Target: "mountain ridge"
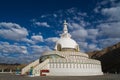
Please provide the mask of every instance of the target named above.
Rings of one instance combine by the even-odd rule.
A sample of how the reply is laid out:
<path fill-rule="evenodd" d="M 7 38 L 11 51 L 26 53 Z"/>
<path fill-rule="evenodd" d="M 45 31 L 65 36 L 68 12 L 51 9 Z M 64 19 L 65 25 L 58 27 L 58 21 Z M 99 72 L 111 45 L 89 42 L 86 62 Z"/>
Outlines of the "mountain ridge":
<path fill-rule="evenodd" d="M 120 73 L 120 42 L 114 45 L 103 49 L 104 50 L 98 51 L 88 52 L 88 54 L 90 58 L 100 60 L 102 65 L 102 69 L 104 73 Z"/>

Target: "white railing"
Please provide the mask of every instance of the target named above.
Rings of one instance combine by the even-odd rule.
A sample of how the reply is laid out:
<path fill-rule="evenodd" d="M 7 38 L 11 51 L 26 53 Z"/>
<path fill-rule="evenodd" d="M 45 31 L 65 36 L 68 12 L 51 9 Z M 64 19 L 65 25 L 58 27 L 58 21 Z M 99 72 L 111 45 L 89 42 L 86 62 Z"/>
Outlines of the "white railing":
<path fill-rule="evenodd" d="M 22 75 L 29 71 L 31 67 L 34 67 L 39 64 L 39 59 L 37 59 L 37 60 L 29 64 L 23 68 L 21 73 Z"/>
<path fill-rule="evenodd" d="M 46 60 L 35 67 L 34 66 L 33 73 L 33 74 L 37 74 L 36 73 L 38 74 L 40 71 L 42 69 L 48 65 L 49 59 L 46 59 Z"/>

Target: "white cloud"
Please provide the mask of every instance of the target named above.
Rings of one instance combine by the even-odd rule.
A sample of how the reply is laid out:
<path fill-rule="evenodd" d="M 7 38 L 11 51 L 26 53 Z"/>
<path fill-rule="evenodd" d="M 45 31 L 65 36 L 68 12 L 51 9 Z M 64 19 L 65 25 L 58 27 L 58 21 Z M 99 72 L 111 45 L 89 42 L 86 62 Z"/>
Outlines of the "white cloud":
<path fill-rule="evenodd" d="M 120 20 L 120 15 L 119 17 L 120 9 L 120 2 L 115 0 L 106 0 L 99 2 L 94 10 L 96 13 L 99 13 L 110 18 L 107 18 L 111 21 L 112 20 Z M 107 6 L 105 5 L 109 5 L 109 7 Z"/>
<path fill-rule="evenodd" d="M 84 41 L 79 41 L 78 43 L 80 46 L 80 52 L 87 52 L 96 50 L 100 50 L 100 49 L 97 44 L 91 43 L 90 45 L 88 42 Z"/>
<path fill-rule="evenodd" d="M 49 27 L 51 26 L 46 22 L 35 22 L 34 24 L 38 26 Z"/>
<path fill-rule="evenodd" d="M 67 12 L 71 14 L 74 14 L 74 11 L 75 13 L 77 9 L 75 8 L 69 8 L 71 9 L 67 9 Z"/>
<path fill-rule="evenodd" d="M 96 39 L 96 38 L 98 35 L 99 34 L 98 29 L 87 29 L 88 34 L 87 38 L 92 39 Z"/>
<path fill-rule="evenodd" d="M 45 18 L 49 16 L 49 14 L 44 14 L 39 17 L 44 18 Z"/>
<path fill-rule="evenodd" d="M 89 47 L 89 49 L 93 49 L 97 47 L 96 46 L 95 44 L 91 44 L 87 47 Z"/>
<path fill-rule="evenodd" d="M 0 62 L 5 63 L 28 63 L 39 58 L 42 53 L 46 51 L 51 51 L 51 49 L 47 46 L 43 46 L 33 45 L 27 46 L 23 46 L 19 44 L 10 44 L 7 42 L 0 42 Z M 10 56 L 11 55 L 13 56 Z"/>
<path fill-rule="evenodd" d="M 94 36 L 98 35 L 98 29 L 89 29 L 87 30 L 90 35 L 96 35 Z"/>
<path fill-rule="evenodd" d="M 100 49 L 96 43 L 90 43 L 89 45 L 89 43 L 85 41 L 81 41 L 77 43 L 80 45 L 80 51 L 83 52 L 87 52 L 91 51 L 89 52 L 97 50 L 101 50 L 101 47 Z"/>
<path fill-rule="evenodd" d="M 39 34 L 40 35 L 34 35 L 34 33 L 32 37 L 31 35 L 31 39 L 25 38 L 24 37 L 21 41 L 31 44 L 36 44 L 40 42 L 44 42 L 43 36 Z"/>
<path fill-rule="evenodd" d="M 54 42 L 58 41 L 59 38 L 57 37 L 51 37 L 46 39 L 45 40 L 45 41 L 53 43 L 52 42 L 56 43 Z"/>
<path fill-rule="evenodd" d="M 0 63 L 6 63 L 10 64 L 13 63 L 11 64 L 18 63 L 23 63 L 24 64 L 29 63 L 36 59 L 33 55 L 30 55 L 26 54 L 28 55 L 24 54 L 18 54 L 20 55 L 15 56 L 17 55 L 12 55 L 15 57 L 9 56 L 0 55 Z M 37 59 L 39 57 L 38 55 Z"/>
<path fill-rule="evenodd" d="M 86 17 L 87 15 L 87 13 L 83 12 L 84 13 L 81 12 L 76 13 L 80 16 Z"/>
<path fill-rule="evenodd" d="M 99 29 L 92 29 L 94 28 L 88 29 L 84 29 L 86 28 L 82 25 L 77 23 L 69 23 L 68 26 L 72 31 L 71 32 L 72 37 L 75 39 L 80 46 L 80 50 L 83 52 L 89 51 L 100 50 L 100 49 L 96 43 L 97 43 L 97 40 L 96 40 L 99 34 Z M 92 44 L 88 44 L 87 41 L 88 39 L 92 41 Z M 86 22 L 85 25 L 86 27 Z"/>
<path fill-rule="evenodd" d="M 87 38 L 88 34 L 87 28 L 86 30 L 81 24 L 76 23 L 72 22 L 74 23 L 69 23 L 68 26 L 70 28 L 71 32 L 70 32 L 73 38 L 77 40 L 85 40 Z"/>
<path fill-rule="evenodd" d="M 73 38 L 77 39 L 77 38 L 81 40 L 85 40 L 83 39 L 87 38 L 88 34 L 86 30 L 84 29 L 80 29 L 78 30 L 74 30 L 71 34 Z"/>
<path fill-rule="evenodd" d="M 42 42 L 43 42 L 43 36 L 41 35 L 35 35 L 31 36 L 31 38 L 35 43 Z"/>
<path fill-rule="evenodd" d="M 112 7 L 116 6 L 118 3 L 116 3 L 116 0 L 104 0 L 102 1 L 97 3 L 96 7 L 94 8 L 94 12 L 99 13 L 101 10 L 102 9 L 105 7 L 107 6 L 105 5 L 108 5 Z"/>
<path fill-rule="evenodd" d="M 117 43 L 120 42 L 120 15 L 119 17 L 120 11 L 120 2 L 119 2 L 115 0 L 110 0 L 108 1 L 102 1 L 101 4 L 100 2 L 96 8 L 96 10 L 100 11 L 104 18 L 105 19 L 101 22 L 99 23 L 101 24 L 97 25 L 98 31 L 98 35 L 100 38 L 98 41 L 99 46 L 102 48 L 109 47 L 107 46 L 112 46 L 112 45 Z M 109 7 L 105 7 L 105 6 L 109 4 Z"/>
<path fill-rule="evenodd" d="M 88 47 L 89 50 L 91 51 L 98 50 L 102 50 L 96 46 L 98 45 L 96 44 L 89 44 Z"/>
<path fill-rule="evenodd" d="M 69 23 L 68 26 L 71 30 L 79 29 L 83 29 L 81 25 L 77 23 Z"/>
<path fill-rule="evenodd" d="M 36 54 L 40 54 L 39 55 L 43 52 L 52 50 L 47 46 L 43 46 L 33 45 L 32 47 L 31 45 L 32 53 Z"/>
<path fill-rule="evenodd" d="M 18 41 L 24 38 L 27 38 L 25 37 L 29 34 L 28 33 L 27 29 L 22 27 L 19 25 L 15 23 L 13 23 L 1 22 L 0 25 L 0 36 L 2 36 L 2 37 L 7 39 L 14 40 Z"/>
<path fill-rule="evenodd" d="M 86 49 L 88 49 L 88 43 L 84 41 L 81 41 L 77 43 L 80 45 L 80 51 L 85 52 Z"/>
<path fill-rule="evenodd" d="M 105 0 L 99 3 L 101 5 L 105 5 L 109 3 L 109 0 Z"/>
<path fill-rule="evenodd" d="M 8 53 L 6 54 L 12 53 L 16 53 L 14 54 L 18 53 L 23 54 L 27 54 L 28 53 L 27 48 L 28 47 L 24 46 L 12 45 L 7 42 L 4 42 L 0 43 L 0 52 L 3 53 Z"/>
<path fill-rule="evenodd" d="M 120 11 L 120 6 L 116 7 L 106 8 L 102 9 L 102 14 L 107 16 L 111 19 L 109 20 L 120 20 L 120 15 L 119 17 Z"/>
<path fill-rule="evenodd" d="M 117 43 L 120 42 L 120 38 L 109 38 L 105 39 L 102 39 L 98 41 L 100 45 L 101 48 L 105 48 L 109 46 L 113 46 L 112 45 Z"/>
<path fill-rule="evenodd" d="M 117 22 L 113 23 L 105 23 L 98 25 L 99 30 L 99 32 L 100 30 L 99 35 L 104 36 L 106 36 L 112 38 L 120 38 L 120 22 L 115 23 Z"/>
<path fill-rule="evenodd" d="M 21 41 L 32 44 L 36 44 L 35 43 L 33 40 L 26 38 L 22 39 Z"/>

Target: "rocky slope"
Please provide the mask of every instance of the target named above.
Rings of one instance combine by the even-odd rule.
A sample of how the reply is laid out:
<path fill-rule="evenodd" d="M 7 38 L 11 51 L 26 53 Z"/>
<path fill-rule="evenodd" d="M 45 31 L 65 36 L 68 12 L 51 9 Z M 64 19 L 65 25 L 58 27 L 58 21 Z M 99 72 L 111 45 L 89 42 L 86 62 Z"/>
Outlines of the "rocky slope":
<path fill-rule="evenodd" d="M 96 59 L 101 61 L 102 67 L 103 72 L 108 73 L 106 72 L 113 73 L 120 73 L 120 41 L 119 43 L 112 46 L 104 49 L 100 51 L 88 52 L 88 54 L 90 57 L 91 58 Z"/>

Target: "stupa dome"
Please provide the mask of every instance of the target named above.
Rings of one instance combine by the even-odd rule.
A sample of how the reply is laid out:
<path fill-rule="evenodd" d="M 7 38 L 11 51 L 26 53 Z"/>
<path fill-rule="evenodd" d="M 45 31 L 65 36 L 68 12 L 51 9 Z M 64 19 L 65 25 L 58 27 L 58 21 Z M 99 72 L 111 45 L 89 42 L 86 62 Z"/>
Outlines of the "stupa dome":
<path fill-rule="evenodd" d="M 75 49 L 79 46 L 78 45 L 73 39 L 69 38 L 62 38 L 58 40 L 56 44 L 56 48 L 62 47 L 60 48 L 63 49 L 67 49 L 65 48 L 70 49 Z"/>
<path fill-rule="evenodd" d="M 75 51 L 79 51 L 79 46 L 76 42 L 76 41 L 72 39 L 70 34 L 68 33 L 67 24 L 65 20 L 64 25 L 63 34 L 61 34 L 61 38 L 56 42 L 55 50 L 60 51 L 69 51 L 70 50 Z"/>

